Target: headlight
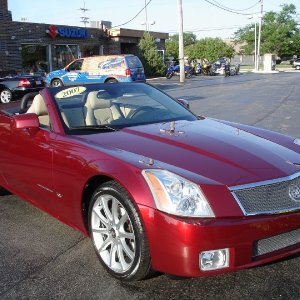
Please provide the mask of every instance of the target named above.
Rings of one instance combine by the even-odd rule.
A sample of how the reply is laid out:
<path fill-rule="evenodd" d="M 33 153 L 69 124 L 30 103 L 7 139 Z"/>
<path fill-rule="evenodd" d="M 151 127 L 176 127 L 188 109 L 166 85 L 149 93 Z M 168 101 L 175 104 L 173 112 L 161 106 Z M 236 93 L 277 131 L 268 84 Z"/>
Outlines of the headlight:
<path fill-rule="evenodd" d="M 172 214 L 180 216 L 197 217 L 214 217 L 214 214 L 209 204 L 201 190 L 196 184 L 168 171 L 155 169 L 149 169 L 142 172 L 142 173 L 148 184 L 153 195 L 157 209 Z"/>

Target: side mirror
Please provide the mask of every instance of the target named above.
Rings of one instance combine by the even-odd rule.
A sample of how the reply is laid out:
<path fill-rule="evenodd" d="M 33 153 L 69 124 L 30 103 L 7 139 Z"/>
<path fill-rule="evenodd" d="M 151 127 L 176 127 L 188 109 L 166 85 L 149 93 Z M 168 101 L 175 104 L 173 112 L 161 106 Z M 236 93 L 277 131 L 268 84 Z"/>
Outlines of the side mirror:
<path fill-rule="evenodd" d="M 34 113 L 27 113 L 29 114 L 14 115 L 13 118 L 14 123 L 14 128 L 19 129 L 40 128 L 38 127 L 40 126 L 38 116 Z"/>
<path fill-rule="evenodd" d="M 180 98 L 176 100 L 182 105 L 188 109 L 190 109 L 190 106 L 188 101 L 184 99 Z"/>

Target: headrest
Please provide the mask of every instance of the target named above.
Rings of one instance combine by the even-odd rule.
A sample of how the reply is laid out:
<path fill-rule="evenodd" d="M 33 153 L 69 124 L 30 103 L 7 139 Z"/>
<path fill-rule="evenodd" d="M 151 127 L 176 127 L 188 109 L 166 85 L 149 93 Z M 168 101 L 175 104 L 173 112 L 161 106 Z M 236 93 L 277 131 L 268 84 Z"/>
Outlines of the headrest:
<path fill-rule="evenodd" d="M 27 111 L 27 113 L 34 113 L 38 115 L 39 116 L 48 115 L 47 107 L 46 106 L 43 97 L 39 94 L 37 94 L 34 98 L 32 103 L 30 107 Z"/>
<path fill-rule="evenodd" d="M 111 103 L 110 96 L 107 92 L 103 91 L 92 91 L 94 92 L 90 92 L 87 97 L 87 105 L 89 105 L 93 110 L 96 109 L 102 109 L 109 108 L 111 107 Z"/>

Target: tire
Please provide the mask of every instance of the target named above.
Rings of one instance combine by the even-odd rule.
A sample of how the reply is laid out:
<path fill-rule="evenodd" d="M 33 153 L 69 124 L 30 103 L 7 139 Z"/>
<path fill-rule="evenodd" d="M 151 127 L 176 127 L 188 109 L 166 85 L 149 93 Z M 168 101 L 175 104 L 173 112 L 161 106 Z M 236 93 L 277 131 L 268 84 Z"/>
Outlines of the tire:
<path fill-rule="evenodd" d="M 167 80 L 168 79 L 172 78 L 173 74 L 174 73 L 169 72 L 171 73 L 167 73 L 166 76 Z"/>
<path fill-rule="evenodd" d="M 110 181 L 103 184 L 97 188 L 93 195 L 90 203 L 88 216 L 89 232 L 97 255 L 101 263 L 109 274 L 118 279 L 128 281 L 140 280 L 146 278 L 151 272 L 151 261 L 150 254 L 145 234 L 140 217 L 132 201 L 124 188 L 114 181 Z"/>
<path fill-rule="evenodd" d="M 186 74 L 186 78 L 191 78 L 192 77 L 192 73 L 191 72 L 187 72 Z"/>
<path fill-rule="evenodd" d="M 63 86 L 63 83 L 60 79 L 56 78 L 52 80 L 50 86 L 53 87 L 58 87 Z"/>
<path fill-rule="evenodd" d="M 106 82 L 105 80 L 105 83 L 118 83 L 118 81 L 116 79 L 112 78 L 110 80 L 109 78 Z"/>
<path fill-rule="evenodd" d="M 0 196 L 12 195 L 11 194 L 11 193 L 5 189 L 0 186 Z"/>
<path fill-rule="evenodd" d="M 8 89 L 3 89 L 0 93 L 0 99 L 1 103 L 9 103 L 12 99 L 12 92 Z"/>
<path fill-rule="evenodd" d="M 296 70 L 300 70 L 300 66 L 298 64 L 295 68 Z"/>

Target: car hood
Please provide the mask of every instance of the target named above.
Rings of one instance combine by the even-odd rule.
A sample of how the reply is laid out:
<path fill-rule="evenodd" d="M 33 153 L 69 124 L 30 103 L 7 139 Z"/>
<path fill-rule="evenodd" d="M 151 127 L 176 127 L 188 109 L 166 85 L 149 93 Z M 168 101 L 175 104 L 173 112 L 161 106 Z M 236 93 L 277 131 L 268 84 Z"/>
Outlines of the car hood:
<path fill-rule="evenodd" d="M 156 162 L 176 167 L 202 176 L 219 183 L 232 186 L 283 177 L 299 172 L 300 154 L 283 146 L 253 134 L 211 119 L 205 119 L 191 122 L 185 121 L 177 121 L 173 123 L 162 123 L 128 128 L 115 132 L 83 136 L 79 137 L 95 147 L 111 147 L 128 153 L 137 154 L 137 161 L 141 156 L 151 158 Z"/>

